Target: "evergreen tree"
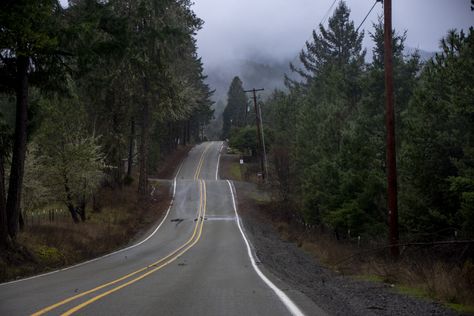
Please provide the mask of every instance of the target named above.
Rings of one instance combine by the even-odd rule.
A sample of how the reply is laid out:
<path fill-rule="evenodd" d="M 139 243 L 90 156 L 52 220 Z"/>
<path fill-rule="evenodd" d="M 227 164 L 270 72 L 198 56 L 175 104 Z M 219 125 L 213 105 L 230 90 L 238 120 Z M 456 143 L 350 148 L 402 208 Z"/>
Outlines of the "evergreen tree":
<path fill-rule="evenodd" d="M 373 59 L 370 64 L 364 64 L 364 52 L 361 48 L 362 35 L 355 32 L 347 6 L 341 1 L 330 20 L 327 28 L 321 25 L 300 55 L 302 68 L 290 67 L 303 78 L 301 82 L 287 80 L 289 93 L 274 92 L 263 108 L 265 120 L 275 129 L 275 142 L 270 156 L 273 183 L 286 209 L 294 208 L 308 223 L 332 228 L 340 238 L 352 234 L 365 234 L 380 236 L 386 233 L 385 117 L 384 56 L 384 33 L 382 19 L 375 23 L 371 37 L 374 42 Z M 451 236 L 453 228 L 470 237 L 474 232 L 474 206 L 473 126 L 473 57 L 473 29 L 467 33 L 452 31 L 442 40 L 441 53 L 423 66 L 417 52 L 409 56 L 404 55 L 404 43 L 407 33 L 398 34 L 393 31 L 393 48 L 394 86 L 398 141 L 400 223 L 405 237 L 428 235 L 438 231 Z"/>
<path fill-rule="evenodd" d="M 60 6 L 56 0 L 27 0 L 15 1 L 7 0 L 0 3 L 0 86 L 2 90 L 11 93 L 15 93 L 16 99 L 16 117 L 11 168 L 6 207 L 8 232 L 11 238 L 15 238 L 19 227 L 19 222 L 24 164 L 26 152 L 29 96 L 29 83 L 42 85 L 44 87 L 62 82 L 57 66 L 63 64 L 58 48 L 58 35 L 60 31 L 59 19 L 61 12 Z M 5 216 L 0 215 L 1 244 L 5 245 L 5 224 L 3 220 Z M 0 210 L 0 214 L 5 214 L 5 210 Z"/>
<path fill-rule="evenodd" d="M 401 223 L 410 231 L 416 233 L 433 233 L 441 230 L 448 234 L 452 234 L 452 229 L 464 229 L 465 233 L 472 236 L 474 219 L 473 201 L 474 191 L 474 152 L 473 148 L 474 134 L 474 92 L 472 83 L 474 79 L 474 30 L 472 27 L 468 33 L 452 31 L 441 41 L 442 52 L 427 64 L 422 72 L 420 80 L 411 103 L 403 117 L 407 120 L 406 135 L 402 148 L 401 181 L 402 185 L 401 198 Z"/>
<path fill-rule="evenodd" d="M 235 76 L 230 85 L 227 96 L 228 98 L 226 107 L 223 113 L 223 128 L 222 137 L 225 139 L 230 137 L 231 129 L 245 126 L 246 122 L 247 104 L 247 98 L 244 91 L 242 86 L 242 82 L 239 77 Z"/>
<path fill-rule="evenodd" d="M 301 191 L 303 196 L 305 217 L 309 222 L 318 223 L 329 223 L 335 227 L 342 226 L 335 221 L 334 212 L 346 212 L 345 196 L 341 193 L 350 189 L 342 190 L 348 180 L 349 175 L 344 172 L 345 148 L 350 127 L 361 96 L 361 80 L 364 67 L 364 58 L 365 52 L 361 47 L 363 35 L 356 32 L 353 23 L 349 18 L 350 10 L 342 0 L 329 20 L 327 29 L 320 24 L 319 33 L 313 31 L 313 41 L 306 43 L 306 49 L 299 55 L 304 69 L 292 68 L 305 79 L 303 83 L 294 85 L 296 88 L 303 87 L 304 97 L 298 109 L 298 125 L 296 129 L 297 140 L 296 153 Z M 354 214 L 354 218 L 361 218 L 358 214 Z"/>
<path fill-rule="evenodd" d="M 357 77 L 364 65 L 365 50 L 362 50 L 362 41 L 365 34 L 356 32 L 353 21 L 350 20 L 350 10 L 344 1 L 340 1 L 332 16 L 328 19 L 328 26 L 326 29 L 321 23 L 319 26 L 319 33 L 313 30 L 312 41 L 306 42 L 306 48 L 302 50 L 299 57 L 303 67 L 302 69 L 290 64 L 290 68 L 302 77 L 306 86 L 310 85 L 315 80 L 320 80 L 329 72 L 333 70 L 341 72 L 342 79 L 338 88 L 344 91 L 350 96 L 350 93 L 356 93 L 357 81 Z"/>
<path fill-rule="evenodd" d="M 12 161 L 8 200 L 4 188 L 0 186 L 0 224 L 1 244 L 5 244 L 8 230 L 13 238 L 18 228 L 19 211 L 26 144 L 26 125 L 32 137 L 37 136 L 33 125 L 53 124 L 49 121 L 37 122 L 28 117 L 35 109 L 28 107 L 30 101 L 29 84 L 38 86 L 39 99 L 45 104 L 40 114 L 47 118 L 55 113 L 63 104 L 78 104 L 85 117 L 81 122 L 81 136 L 71 140 L 64 129 L 58 129 L 57 141 L 64 143 L 62 155 L 68 156 L 78 139 L 88 140 L 89 146 L 81 147 L 81 157 L 89 156 L 93 161 L 98 154 L 105 163 L 104 172 L 108 173 L 109 184 L 120 185 L 124 178 L 123 158 L 129 155 L 131 168 L 135 141 L 139 138 L 140 194 L 147 195 L 148 168 L 155 166 L 166 149 L 173 150 L 179 141 L 184 142 L 195 139 L 212 116 L 210 97 L 213 91 L 204 83 L 203 66 L 197 55 L 195 34 L 203 22 L 191 11 L 191 1 L 117 0 L 106 1 L 90 0 L 73 0 L 65 10 L 55 0 L 35 1 L 2 1 L 0 16 L 0 73 L 1 113 L 3 117 L 10 116 L 10 108 L 4 109 L 4 95 L 17 93 L 17 125 L 13 152 L 10 147 L 8 123 L 1 121 L 0 179 L 4 177 L 3 161 Z M 80 160 L 66 159 L 72 163 L 51 159 L 42 159 L 52 170 L 61 165 L 81 171 L 80 165 L 85 165 Z M 37 148 L 54 148 L 47 138 L 36 137 Z M 77 126 L 73 116 L 64 114 L 65 126 Z M 148 159 L 150 150 L 158 154 L 155 162 Z M 33 154 L 38 150 L 31 150 L 30 162 L 35 161 Z M 34 192 L 28 187 L 28 194 L 32 197 Z M 8 225 L 5 208 L 9 210 Z M 57 92 L 45 94 L 47 89 Z M 68 182 L 76 179 L 68 175 Z M 152 141 L 152 133 L 158 138 Z M 38 129 L 44 131 L 45 125 Z M 57 199 L 61 195 L 57 190 Z"/>
<path fill-rule="evenodd" d="M 339 190 L 339 194 L 344 197 L 345 204 L 350 206 L 349 210 L 344 211 L 358 213 L 359 218 L 365 218 L 361 224 L 362 230 L 373 235 L 385 234 L 386 208 L 385 138 L 385 98 L 383 53 L 383 22 L 379 19 L 378 23 L 374 24 L 374 30 L 371 37 L 375 45 L 373 51 L 373 62 L 367 66 L 366 73 L 362 80 L 362 97 L 357 107 L 357 111 L 350 117 L 350 122 L 345 130 L 341 156 L 343 160 L 340 167 L 343 175 L 343 183 Z M 419 70 L 419 59 L 417 55 L 411 56 L 403 56 L 405 34 L 400 35 L 393 32 L 394 89 L 396 104 L 398 133 L 401 137 L 403 122 L 400 117 L 400 113 L 406 109 L 416 83 L 416 77 Z M 338 219 L 340 225 L 345 226 L 345 230 L 349 229 L 349 225 L 342 220 L 343 216 L 338 216 L 332 220 Z M 345 212 L 341 210 L 341 215 Z"/>

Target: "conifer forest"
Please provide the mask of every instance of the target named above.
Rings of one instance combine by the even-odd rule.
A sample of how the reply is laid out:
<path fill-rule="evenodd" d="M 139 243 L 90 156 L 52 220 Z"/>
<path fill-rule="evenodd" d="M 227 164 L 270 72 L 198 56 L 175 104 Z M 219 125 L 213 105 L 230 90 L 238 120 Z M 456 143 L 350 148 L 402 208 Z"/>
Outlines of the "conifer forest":
<path fill-rule="evenodd" d="M 0 0 L 0 315 L 363 315 L 474 315 L 474 0 L 221 0 Z"/>

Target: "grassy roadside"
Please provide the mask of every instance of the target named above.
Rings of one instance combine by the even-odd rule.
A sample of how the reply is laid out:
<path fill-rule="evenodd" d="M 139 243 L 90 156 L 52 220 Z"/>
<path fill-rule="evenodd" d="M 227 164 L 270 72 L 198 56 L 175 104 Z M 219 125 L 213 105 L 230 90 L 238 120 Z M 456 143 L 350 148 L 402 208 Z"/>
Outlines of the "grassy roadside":
<path fill-rule="evenodd" d="M 392 261 L 383 251 L 369 252 L 362 252 L 355 244 L 343 243 L 324 233 L 307 233 L 295 225 L 279 223 L 277 219 L 273 224 L 285 227 L 281 229 L 288 240 L 296 242 L 305 250 L 310 253 L 326 266 L 339 273 L 351 276 L 356 279 L 375 282 L 382 282 L 390 285 L 395 292 L 421 299 L 431 299 L 442 303 L 460 313 L 474 314 L 474 265 L 469 260 L 461 264 L 432 254 L 430 249 L 406 249 L 398 261 Z"/>
<path fill-rule="evenodd" d="M 172 197 L 171 190 L 171 182 L 164 181 L 160 182 L 151 181 L 150 185 L 154 187 L 154 195 L 148 199 L 140 199 L 137 193 L 137 181 L 133 181 L 131 185 L 120 188 L 101 188 L 96 197 L 101 207 L 99 213 L 87 208 L 87 221 L 75 225 L 69 216 L 53 222 L 37 223 L 33 225 L 27 225 L 23 231 L 19 233 L 17 240 L 18 250 L 14 252 L 10 251 L 1 253 L 0 260 L 0 282 L 12 280 L 50 271 L 85 261 L 124 247 L 138 239 L 146 232 L 161 218 L 168 207 Z M 179 149 L 164 159 L 155 176 L 166 178 L 170 179 L 191 147 L 185 147 Z"/>
<path fill-rule="evenodd" d="M 351 276 L 355 279 L 374 282 L 383 282 L 390 285 L 395 292 L 421 299 L 435 300 L 440 302 L 462 314 L 474 314 L 474 264 L 468 260 L 462 265 L 454 261 L 445 260 L 432 254 L 430 249 L 406 249 L 399 261 L 395 262 L 386 257 L 385 252 L 378 251 L 362 253 L 356 244 L 338 241 L 327 232 L 315 231 L 310 231 L 300 224 L 291 221 L 289 217 L 282 213 L 279 204 L 267 200 L 249 196 L 252 200 L 259 217 L 266 221 L 270 221 L 279 233 L 281 238 L 294 243 L 304 250 L 312 255 L 322 264 L 338 273 Z M 222 156 L 221 178 L 239 181 L 239 177 L 234 177 L 232 171 L 239 162 L 235 157 Z"/>

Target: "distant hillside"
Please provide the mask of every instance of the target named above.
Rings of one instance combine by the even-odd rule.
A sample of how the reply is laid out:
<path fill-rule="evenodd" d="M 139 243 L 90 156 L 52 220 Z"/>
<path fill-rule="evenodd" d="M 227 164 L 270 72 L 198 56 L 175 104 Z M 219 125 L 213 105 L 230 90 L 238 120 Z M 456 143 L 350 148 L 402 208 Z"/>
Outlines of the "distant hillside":
<path fill-rule="evenodd" d="M 406 55 L 410 55 L 416 52 L 417 51 L 422 61 L 426 61 L 430 59 L 435 56 L 436 52 L 432 52 L 414 48 L 412 47 L 406 47 L 404 51 L 404 52 Z"/>
<path fill-rule="evenodd" d="M 230 83 L 235 76 L 239 76 L 243 83 L 245 89 L 260 88 L 266 89 L 259 95 L 264 97 L 270 95 L 274 89 L 285 89 L 284 82 L 284 74 L 290 72 L 289 66 L 290 60 L 269 60 L 256 57 L 252 57 L 252 60 L 231 60 L 219 66 L 207 66 L 204 71 L 208 77 L 206 81 L 212 88 L 216 90 L 213 96 L 214 103 L 214 116 L 215 118 L 207 128 L 207 134 L 209 138 L 216 139 L 220 137 L 222 122 L 222 114 L 227 102 L 227 93 Z"/>
<path fill-rule="evenodd" d="M 289 63 L 293 61 L 289 59 L 281 60 L 277 60 L 267 59 L 256 56 L 250 56 L 244 60 L 230 60 L 218 66 L 206 66 L 205 71 L 208 77 L 206 81 L 215 91 L 213 98 L 215 102 L 214 109 L 214 115 L 215 119 L 208 128 L 208 135 L 214 139 L 219 137 L 222 124 L 222 114 L 227 102 L 227 90 L 234 76 L 239 76 L 243 83 L 245 89 L 260 88 L 266 89 L 260 95 L 264 97 L 270 95 L 274 89 L 285 89 L 284 82 L 284 74 L 290 74 Z M 435 53 L 410 47 L 405 47 L 405 55 L 410 55 L 417 51 L 420 55 L 422 61 L 426 61 L 435 56 Z M 371 62 L 371 57 L 367 56 L 366 62 Z"/>
<path fill-rule="evenodd" d="M 245 59 L 239 60 L 230 60 L 218 66 L 206 66 L 205 72 L 208 76 L 207 82 L 216 91 L 214 95 L 214 101 L 222 100 L 226 104 L 227 90 L 233 77 L 237 75 L 242 79 L 245 89 L 258 88 L 265 88 L 264 95 L 268 95 L 272 91 L 277 88 L 284 89 L 283 77 L 285 73 L 290 73 L 289 64 L 292 60 L 288 59 L 278 60 L 264 58 L 260 56 L 250 56 Z M 422 61 L 426 61 L 435 56 L 436 52 L 427 51 L 410 47 L 405 47 L 405 54 L 410 55 L 417 51 L 420 55 Z M 371 58 L 368 53 L 366 62 L 371 62 Z M 215 110 L 219 113 L 219 108 Z"/>
<path fill-rule="evenodd" d="M 289 60 L 278 61 L 274 60 L 267 60 L 263 61 L 255 60 L 232 60 L 218 67 L 214 66 L 206 67 L 206 73 L 208 76 L 207 83 L 214 89 L 216 89 L 214 96 L 215 101 L 221 100 L 226 102 L 228 88 L 234 76 L 239 76 L 243 83 L 246 89 L 257 88 L 265 88 L 265 95 L 277 88 L 284 88 L 283 80 L 284 74 L 289 72 Z"/>

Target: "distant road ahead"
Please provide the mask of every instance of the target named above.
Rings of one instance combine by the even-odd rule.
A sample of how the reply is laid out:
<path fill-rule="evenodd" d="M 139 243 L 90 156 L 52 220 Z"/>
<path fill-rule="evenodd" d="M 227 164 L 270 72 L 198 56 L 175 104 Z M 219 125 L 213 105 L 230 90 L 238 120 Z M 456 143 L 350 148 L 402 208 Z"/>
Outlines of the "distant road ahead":
<path fill-rule="evenodd" d="M 232 185 L 229 181 L 219 180 L 216 173 L 222 142 L 207 142 L 193 148 L 183 163 L 176 177 L 174 202 L 167 215 L 153 235 L 140 244 L 90 262 L 49 274 L 0 285 L 0 315 L 182 315 L 322 315 L 322 311 L 304 295 L 289 288 L 270 274 L 257 262 L 250 258 L 248 243 L 243 235 L 235 208 Z"/>

